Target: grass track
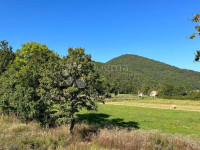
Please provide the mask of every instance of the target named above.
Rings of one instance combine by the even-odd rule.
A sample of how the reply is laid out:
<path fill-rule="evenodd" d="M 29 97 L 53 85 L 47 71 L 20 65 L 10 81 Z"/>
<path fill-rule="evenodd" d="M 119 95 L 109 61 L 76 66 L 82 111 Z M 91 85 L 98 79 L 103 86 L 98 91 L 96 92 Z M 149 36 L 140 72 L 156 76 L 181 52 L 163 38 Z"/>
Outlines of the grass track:
<path fill-rule="evenodd" d="M 134 102 L 129 101 L 129 102 L 127 101 L 123 101 L 125 102 L 107 102 L 107 104 L 116 105 L 130 106 L 141 107 L 153 108 L 162 109 L 172 109 L 169 107 L 173 104 L 177 105 L 176 106 L 176 110 L 194 111 L 196 111 L 200 112 L 200 106 L 182 105 L 178 103 L 172 102 L 170 103 L 172 104 L 166 104 L 156 103 L 152 103 L 138 102 L 134 101 Z"/>
<path fill-rule="evenodd" d="M 117 96 L 113 96 L 113 98 L 107 100 L 107 104 L 119 105 L 130 106 L 144 107 L 153 108 L 166 109 L 170 109 L 170 106 L 175 104 L 177 108 L 175 109 L 179 110 L 196 111 L 200 111 L 200 101 L 190 100 L 181 100 L 169 99 L 151 98 L 146 96 L 146 97 L 142 99 L 137 97 L 137 96 L 129 94 L 121 94 Z"/>

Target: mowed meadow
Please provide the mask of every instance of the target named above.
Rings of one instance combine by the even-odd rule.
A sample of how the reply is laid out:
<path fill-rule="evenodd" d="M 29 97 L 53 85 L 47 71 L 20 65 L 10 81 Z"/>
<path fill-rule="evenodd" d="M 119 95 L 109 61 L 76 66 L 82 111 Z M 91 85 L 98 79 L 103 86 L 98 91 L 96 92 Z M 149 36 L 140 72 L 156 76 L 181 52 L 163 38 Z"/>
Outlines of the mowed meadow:
<path fill-rule="evenodd" d="M 80 119 L 90 123 L 105 125 L 112 124 L 110 125 L 121 127 L 129 127 L 127 128 L 133 127 L 137 129 L 152 130 L 157 130 L 166 133 L 178 134 L 189 135 L 194 135 L 200 137 L 200 101 L 184 100 L 173 100 L 154 98 L 156 99 L 147 97 L 142 99 L 136 96 L 128 95 L 120 95 L 109 100 L 104 104 L 98 104 L 98 111 L 92 112 L 82 111 L 80 115 L 78 115 Z M 170 106 L 172 105 L 176 105 L 176 109 L 171 109 Z"/>
<path fill-rule="evenodd" d="M 109 99 L 107 99 L 107 104 L 119 105 L 130 106 L 146 107 L 150 108 L 167 109 L 172 109 L 170 108 L 172 105 L 176 105 L 176 110 L 196 111 L 200 111 L 200 101 L 196 100 L 188 100 L 170 99 L 154 98 L 146 96 L 145 96 L 142 98 L 137 98 L 139 97 L 134 95 L 128 94 L 120 94 L 117 96 L 113 96 L 113 98 Z"/>

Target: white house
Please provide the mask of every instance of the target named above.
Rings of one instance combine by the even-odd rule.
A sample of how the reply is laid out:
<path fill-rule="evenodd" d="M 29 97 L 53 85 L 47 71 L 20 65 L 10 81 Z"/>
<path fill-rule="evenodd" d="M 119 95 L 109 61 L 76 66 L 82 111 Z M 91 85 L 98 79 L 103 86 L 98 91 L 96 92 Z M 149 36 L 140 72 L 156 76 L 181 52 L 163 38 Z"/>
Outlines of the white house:
<path fill-rule="evenodd" d="M 150 93 L 150 97 L 154 97 L 155 98 L 158 94 L 158 92 L 157 91 L 153 91 Z"/>

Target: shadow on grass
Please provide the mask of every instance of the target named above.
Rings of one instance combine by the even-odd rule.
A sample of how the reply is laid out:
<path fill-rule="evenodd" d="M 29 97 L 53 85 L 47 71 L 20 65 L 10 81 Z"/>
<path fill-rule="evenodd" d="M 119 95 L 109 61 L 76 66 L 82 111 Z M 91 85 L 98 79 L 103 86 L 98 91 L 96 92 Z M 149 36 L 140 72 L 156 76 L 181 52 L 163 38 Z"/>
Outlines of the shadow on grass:
<path fill-rule="evenodd" d="M 82 122 L 86 122 L 86 123 L 98 125 L 100 127 L 110 127 L 108 126 L 112 127 L 127 128 L 132 128 L 139 129 L 138 123 L 136 122 L 131 121 L 127 122 L 124 122 L 123 119 L 117 118 L 113 119 L 109 119 L 110 115 L 101 113 L 91 113 L 87 114 L 77 114 L 77 122 L 81 123 Z"/>

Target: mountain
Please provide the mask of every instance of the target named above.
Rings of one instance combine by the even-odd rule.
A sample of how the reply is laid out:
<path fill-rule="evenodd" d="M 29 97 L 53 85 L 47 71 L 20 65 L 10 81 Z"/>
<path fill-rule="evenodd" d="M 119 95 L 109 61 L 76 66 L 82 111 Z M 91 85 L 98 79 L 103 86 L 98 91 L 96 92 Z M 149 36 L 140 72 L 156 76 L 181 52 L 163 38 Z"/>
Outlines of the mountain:
<path fill-rule="evenodd" d="M 97 70 L 107 78 L 108 82 L 113 83 L 115 79 L 119 82 L 122 87 L 122 85 L 124 86 L 129 85 L 129 87 L 134 88 L 133 86 L 139 86 L 140 84 L 140 88 L 144 84 L 149 86 L 153 85 L 158 87 L 158 86 L 167 84 L 171 84 L 193 89 L 200 89 L 200 72 L 198 72 L 190 70 L 182 69 L 157 61 L 136 55 L 132 55 L 128 54 L 127 55 L 123 55 L 115 58 L 105 63 L 96 62 L 96 70 Z M 129 84 L 135 84 L 131 86 Z"/>

